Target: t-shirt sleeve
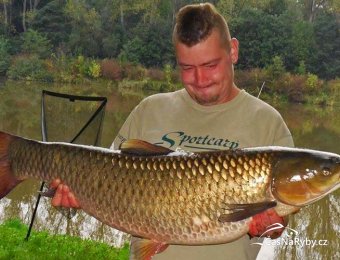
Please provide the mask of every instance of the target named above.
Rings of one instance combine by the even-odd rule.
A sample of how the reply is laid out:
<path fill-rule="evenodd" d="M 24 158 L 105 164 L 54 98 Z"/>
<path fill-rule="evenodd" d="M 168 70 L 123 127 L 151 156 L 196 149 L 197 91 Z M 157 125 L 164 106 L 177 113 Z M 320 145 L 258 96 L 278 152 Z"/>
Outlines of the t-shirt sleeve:
<path fill-rule="evenodd" d="M 274 138 L 273 145 L 277 146 L 294 147 L 294 144 L 292 136 L 286 124 L 282 118 L 281 115 L 277 121 L 276 130 Z"/>
<path fill-rule="evenodd" d="M 120 144 L 125 141 L 129 139 L 139 138 L 138 137 L 138 133 L 139 129 L 137 125 L 136 114 L 137 114 L 138 106 L 130 113 L 130 114 L 122 126 L 114 140 L 110 147 L 110 149 L 114 150 L 115 149 L 119 149 Z"/>

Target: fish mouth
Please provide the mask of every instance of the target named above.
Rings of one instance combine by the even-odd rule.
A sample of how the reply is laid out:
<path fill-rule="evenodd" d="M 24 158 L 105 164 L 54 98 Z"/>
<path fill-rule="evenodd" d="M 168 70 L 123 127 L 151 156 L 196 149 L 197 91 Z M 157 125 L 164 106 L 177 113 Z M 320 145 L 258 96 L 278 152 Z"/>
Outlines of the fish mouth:
<path fill-rule="evenodd" d="M 288 205 L 301 207 L 306 206 L 315 202 L 322 199 L 322 198 L 326 197 L 326 196 L 334 191 L 336 191 L 340 186 L 340 184 L 338 184 L 333 187 L 332 187 L 327 190 L 323 190 L 318 193 L 313 192 L 311 189 L 309 189 L 310 193 L 306 195 L 309 195 L 305 197 L 306 202 L 304 203 L 296 204 L 290 204 Z M 308 185 L 307 186 L 308 188 Z"/>

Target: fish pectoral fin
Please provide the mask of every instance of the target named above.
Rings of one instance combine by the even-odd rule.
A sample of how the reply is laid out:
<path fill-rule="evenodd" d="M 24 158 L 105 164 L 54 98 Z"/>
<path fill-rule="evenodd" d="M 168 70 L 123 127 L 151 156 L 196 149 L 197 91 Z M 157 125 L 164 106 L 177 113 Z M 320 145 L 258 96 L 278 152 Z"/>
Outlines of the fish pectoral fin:
<path fill-rule="evenodd" d="M 218 220 L 221 222 L 234 222 L 242 220 L 248 218 L 275 206 L 277 205 L 276 201 L 267 201 L 263 202 L 246 204 L 226 204 L 227 208 L 224 209 L 230 211 L 230 213 L 222 214 L 219 216 Z"/>
<path fill-rule="evenodd" d="M 162 242 L 154 241 L 148 239 L 133 237 L 131 242 L 130 249 L 130 260 L 151 260 L 152 257 L 156 254 L 163 252 L 168 246 L 169 245 Z"/>
<path fill-rule="evenodd" d="M 119 150 L 123 153 L 137 155 L 151 156 L 151 155 L 155 156 L 156 155 L 166 155 L 172 152 L 173 152 L 173 150 L 160 146 L 152 144 L 142 140 L 134 139 L 130 139 L 120 144 Z"/>

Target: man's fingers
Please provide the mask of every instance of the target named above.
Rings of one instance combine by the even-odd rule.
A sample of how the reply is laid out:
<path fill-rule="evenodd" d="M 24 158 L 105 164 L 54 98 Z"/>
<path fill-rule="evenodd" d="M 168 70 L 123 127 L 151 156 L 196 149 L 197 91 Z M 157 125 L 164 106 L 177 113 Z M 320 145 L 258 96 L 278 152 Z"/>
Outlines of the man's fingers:
<path fill-rule="evenodd" d="M 79 203 L 72 192 L 71 191 L 68 195 L 68 200 L 70 204 L 70 207 L 75 208 L 80 208 L 80 204 Z"/>
<path fill-rule="evenodd" d="M 57 179 L 53 180 L 50 184 L 50 188 L 54 188 L 55 189 L 61 184 L 61 180 L 60 179 Z"/>
<path fill-rule="evenodd" d="M 63 190 L 63 195 L 68 195 L 70 191 L 70 190 L 68 186 L 63 184 L 62 187 L 63 185 L 62 192 Z"/>
<path fill-rule="evenodd" d="M 67 205 L 65 204 L 62 205 L 65 207 L 79 208 L 80 207 L 78 202 L 75 197 L 73 193 L 72 193 L 67 185 L 63 185 L 63 197 L 65 197 L 65 203 L 67 203 Z"/>
<path fill-rule="evenodd" d="M 60 186 L 62 186 L 62 196 L 61 205 L 62 207 L 66 207 L 68 208 L 70 207 L 70 203 L 68 199 L 69 188 L 65 185 L 61 184 Z"/>
<path fill-rule="evenodd" d="M 54 197 L 52 199 L 51 203 L 54 207 L 58 207 L 61 206 L 62 202 L 62 185 L 58 185 Z"/>
<path fill-rule="evenodd" d="M 63 184 L 62 183 L 60 179 L 56 179 L 51 182 L 50 187 L 56 189 L 56 191 L 54 197 L 53 197 L 51 202 L 53 206 L 57 207 L 74 208 L 80 208 L 80 205 L 78 201 L 75 197 L 74 195 L 67 185 Z"/>

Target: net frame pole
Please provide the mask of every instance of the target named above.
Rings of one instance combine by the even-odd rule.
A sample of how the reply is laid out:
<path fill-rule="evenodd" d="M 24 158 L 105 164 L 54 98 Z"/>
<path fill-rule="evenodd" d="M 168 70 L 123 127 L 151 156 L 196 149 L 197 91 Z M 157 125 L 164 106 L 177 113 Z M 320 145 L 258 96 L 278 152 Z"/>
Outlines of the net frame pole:
<path fill-rule="evenodd" d="M 104 97 L 82 96 L 60 93 L 44 90 L 42 90 L 41 105 L 41 127 L 42 141 L 46 142 L 48 139 L 47 129 L 45 117 L 45 95 L 57 97 L 67 99 L 71 102 L 74 102 L 75 100 L 88 101 L 96 101 L 101 102 L 100 106 L 97 109 L 91 116 L 87 122 L 83 126 L 80 130 L 70 142 L 71 143 L 75 142 L 78 137 L 83 133 L 88 126 L 97 116 L 101 111 L 102 113 L 99 123 L 99 128 L 98 128 L 95 140 L 94 145 L 98 145 L 101 134 L 103 122 L 105 113 L 105 107 L 107 103 L 107 99 L 108 98 Z M 32 215 L 29 227 L 25 238 L 26 242 L 29 239 L 36 215 L 37 211 L 41 198 L 41 194 L 44 188 L 45 182 L 42 182 L 39 190 L 35 206 Z"/>

